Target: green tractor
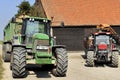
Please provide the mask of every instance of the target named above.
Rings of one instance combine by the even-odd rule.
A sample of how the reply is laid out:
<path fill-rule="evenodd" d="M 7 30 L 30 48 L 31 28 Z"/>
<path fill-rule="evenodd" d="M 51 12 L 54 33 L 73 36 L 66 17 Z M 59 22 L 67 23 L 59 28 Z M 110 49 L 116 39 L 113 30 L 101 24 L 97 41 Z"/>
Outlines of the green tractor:
<path fill-rule="evenodd" d="M 27 65 L 28 64 L 47 65 L 51 65 L 53 66 L 51 72 L 52 70 L 53 75 L 57 76 L 58 77 L 62 77 L 66 75 L 68 63 L 68 58 L 66 49 L 64 45 L 56 45 L 55 40 L 51 35 L 51 26 L 50 28 L 51 21 L 45 18 L 33 17 L 26 17 L 28 18 L 24 18 L 22 24 L 22 28 L 20 30 L 20 34 L 18 34 L 14 35 L 12 40 L 11 47 L 12 45 L 10 60 L 10 67 L 12 71 L 12 74 L 13 78 L 19 78 L 26 77 L 27 73 L 26 67 Z"/>

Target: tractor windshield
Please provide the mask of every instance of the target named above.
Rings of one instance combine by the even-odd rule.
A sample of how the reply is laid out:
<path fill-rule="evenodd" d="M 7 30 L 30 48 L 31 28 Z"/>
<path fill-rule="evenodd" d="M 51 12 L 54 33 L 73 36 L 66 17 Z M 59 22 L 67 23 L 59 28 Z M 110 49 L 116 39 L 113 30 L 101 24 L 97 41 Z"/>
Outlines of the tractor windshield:
<path fill-rule="evenodd" d="M 96 35 L 96 39 L 95 42 L 96 40 L 96 45 L 101 44 L 99 43 L 109 44 L 110 43 L 109 39 L 110 37 L 106 35 L 98 35 L 97 37 Z"/>
<path fill-rule="evenodd" d="M 43 22 L 37 21 L 32 21 L 28 20 L 27 23 L 26 27 L 27 25 L 26 30 L 26 35 L 30 37 L 32 37 L 34 33 L 45 33 L 44 29 L 45 30 L 44 28 L 45 26 Z"/>

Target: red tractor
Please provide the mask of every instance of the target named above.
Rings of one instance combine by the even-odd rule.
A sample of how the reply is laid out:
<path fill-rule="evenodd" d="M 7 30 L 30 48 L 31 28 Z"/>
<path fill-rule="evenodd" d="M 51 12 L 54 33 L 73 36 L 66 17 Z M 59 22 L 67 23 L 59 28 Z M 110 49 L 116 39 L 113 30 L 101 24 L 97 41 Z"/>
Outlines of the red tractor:
<path fill-rule="evenodd" d="M 109 32 L 96 32 L 98 33 L 94 33 L 92 37 L 94 37 L 92 39 L 92 43 L 87 50 L 87 61 L 86 61 L 88 66 L 94 66 L 95 62 L 94 64 L 95 61 L 101 63 L 101 62 L 105 63 L 106 62 L 110 62 L 111 63 L 113 67 L 118 67 L 118 62 L 119 64 L 118 59 L 118 57 L 119 53 L 116 47 L 115 43 L 116 43 L 112 36 L 113 35 Z"/>

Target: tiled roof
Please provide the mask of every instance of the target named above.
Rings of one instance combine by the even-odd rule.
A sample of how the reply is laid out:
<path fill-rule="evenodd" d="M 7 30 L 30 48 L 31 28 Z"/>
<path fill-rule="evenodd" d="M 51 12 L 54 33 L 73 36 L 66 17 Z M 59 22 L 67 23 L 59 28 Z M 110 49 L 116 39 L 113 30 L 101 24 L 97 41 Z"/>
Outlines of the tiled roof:
<path fill-rule="evenodd" d="M 119 25 L 120 23 L 120 0 L 41 0 L 43 7 L 47 16 L 47 17 L 51 19 L 52 16 L 53 18 L 53 23 L 54 21 L 53 25 L 59 25 L 59 23 L 60 21 L 64 21 L 65 25 L 77 26 L 82 25 L 89 25 L 104 24 Z"/>

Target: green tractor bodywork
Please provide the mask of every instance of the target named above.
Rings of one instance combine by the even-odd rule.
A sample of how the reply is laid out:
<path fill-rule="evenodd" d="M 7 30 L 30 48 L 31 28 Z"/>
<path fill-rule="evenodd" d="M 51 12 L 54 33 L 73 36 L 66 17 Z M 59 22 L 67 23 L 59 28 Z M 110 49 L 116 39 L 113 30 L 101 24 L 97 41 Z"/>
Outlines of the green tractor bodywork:
<path fill-rule="evenodd" d="M 35 33 L 33 37 L 33 41 L 34 43 L 33 44 L 34 47 L 33 47 L 33 51 L 35 53 L 35 59 L 37 64 L 55 64 L 55 60 L 54 59 L 52 59 L 52 52 L 50 50 L 49 44 L 51 44 L 51 46 L 53 46 L 53 41 L 51 40 L 50 43 L 48 43 L 47 41 L 49 41 L 49 36 L 45 34 L 42 34 L 42 33 Z M 42 46 L 41 44 L 37 44 L 37 41 L 39 43 L 40 39 L 41 41 L 45 41 L 43 42 L 44 43 Z M 42 50 L 40 51 L 39 49 L 45 48 L 46 50 Z M 46 42 L 46 43 L 45 42 Z M 36 49 L 35 49 L 36 48 Z M 53 63 L 54 62 L 54 63 Z"/>
<path fill-rule="evenodd" d="M 8 33 L 3 41 L 8 42 L 8 40 L 7 38 L 12 41 L 8 43 L 12 45 L 11 51 L 8 52 L 12 53 L 10 55 L 10 67 L 12 70 L 12 74 L 14 78 L 23 77 L 27 74 L 26 71 L 26 64 L 32 64 L 49 65 L 53 65 L 52 72 L 55 76 L 65 76 L 67 71 L 67 65 L 68 63 L 67 58 L 67 54 L 65 46 L 59 45 L 55 45 L 54 43 L 55 40 L 52 38 L 50 30 L 52 28 L 50 27 L 51 21 L 45 18 L 33 17 L 26 17 L 28 18 L 24 18 L 22 23 L 21 27 L 17 28 L 18 26 L 16 22 L 12 23 L 14 24 L 14 29 L 10 30 L 11 29 L 7 29 L 12 33 L 10 35 L 13 33 L 12 38 Z M 6 28 L 5 27 L 4 33 L 8 32 Z M 11 28 L 12 27 L 13 29 L 13 26 L 9 27 Z M 8 36 L 10 37 L 7 37 Z"/>

